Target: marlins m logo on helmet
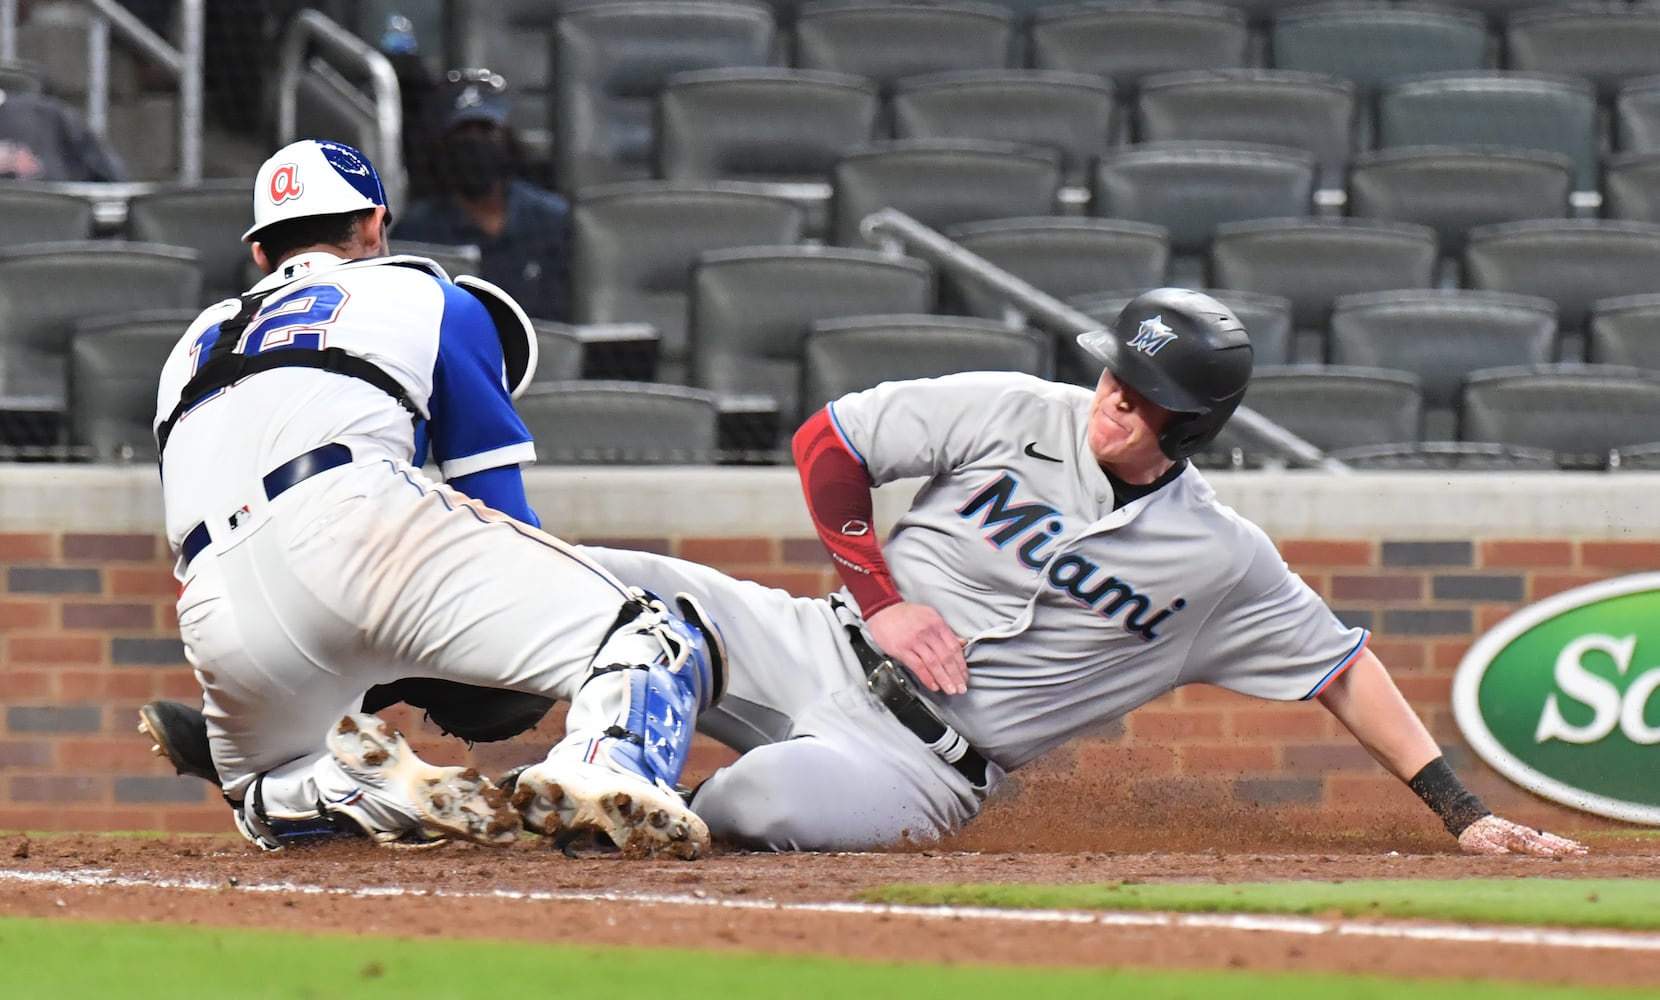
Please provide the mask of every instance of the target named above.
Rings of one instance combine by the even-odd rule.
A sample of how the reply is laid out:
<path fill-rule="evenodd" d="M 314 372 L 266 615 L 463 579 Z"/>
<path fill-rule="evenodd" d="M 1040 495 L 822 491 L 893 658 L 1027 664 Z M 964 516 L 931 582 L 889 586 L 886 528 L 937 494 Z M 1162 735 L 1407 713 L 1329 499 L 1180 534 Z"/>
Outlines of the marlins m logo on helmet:
<path fill-rule="evenodd" d="M 1138 350 L 1149 356 L 1154 356 L 1167 344 L 1178 338 L 1176 332 L 1162 321 L 1162 315 L 1157 315 L 1140 322 L 1135 336 L 1128 341 L 1128 347 Z"/>

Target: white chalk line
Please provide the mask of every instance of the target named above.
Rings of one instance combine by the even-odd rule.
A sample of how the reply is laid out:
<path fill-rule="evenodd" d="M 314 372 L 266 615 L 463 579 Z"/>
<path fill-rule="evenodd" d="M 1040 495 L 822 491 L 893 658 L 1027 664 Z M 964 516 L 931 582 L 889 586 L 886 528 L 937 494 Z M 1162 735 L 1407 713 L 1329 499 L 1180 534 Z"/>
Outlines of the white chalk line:
<path fill-rule="evenodd" d="M 1038 909 L 1034 910 L 841 902 L 804 902 L 723 898 L 699 894 L 498 890 L 476 891 L 414 889 L 397 886 L 344 888 L 285 882 L 237 883 L 197 879 L 147 878 L 112 875 L 108 869 L 84 869 L 74 872 L 40 872 L 0 869 L 0 882 L 75 888 L 151 888 L 172 890 L 338 896 L 347 898 L 412 897 L 513 900 L 537 902 L 605 902 L 747 911 L 840 914 L 1017 923 L 1184 929 L 1213 929 L 1313 936 L 1323 935 L 1562 948 L 1660 952 L 1660 934 L 1655 933 L 1518 926 L 1471 925 L 1450 923 L 1358 920 L 1238 913 L 1216 914 Z"/>

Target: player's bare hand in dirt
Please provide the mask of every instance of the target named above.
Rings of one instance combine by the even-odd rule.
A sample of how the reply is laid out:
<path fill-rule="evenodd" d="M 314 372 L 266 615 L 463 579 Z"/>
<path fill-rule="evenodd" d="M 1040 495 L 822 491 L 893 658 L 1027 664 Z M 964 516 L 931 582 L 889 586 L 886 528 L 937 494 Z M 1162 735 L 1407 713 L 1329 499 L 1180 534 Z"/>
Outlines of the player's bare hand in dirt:
<path fill-rule="evenodd" d="M 1586 854 L 1588 849 L 1585 845 L 1571 839 L 1533 829 L 1489 814 L 1467 827 L 1458 838 L 1463 852 L 1471 854 L 1523 854 L 1539 856 L 1569 856 Z"/>
<path fill-rule="evenodd" d="M 968 668 L 963 653 L 963 640 L 954 633 L 935 609 L 923 604 L 902 602 L 883 609 L 866 620 L 866 626 L 879 648 L 909 669 L 926 688 L 949 695 L 966 693 L 968 681 Z"/>

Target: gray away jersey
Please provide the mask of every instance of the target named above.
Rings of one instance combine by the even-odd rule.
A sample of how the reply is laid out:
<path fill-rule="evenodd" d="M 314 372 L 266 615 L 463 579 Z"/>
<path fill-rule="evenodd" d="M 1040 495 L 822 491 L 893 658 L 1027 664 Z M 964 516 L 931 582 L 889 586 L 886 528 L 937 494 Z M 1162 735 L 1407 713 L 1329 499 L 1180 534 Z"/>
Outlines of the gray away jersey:
<path fill-rule="evenodd" d="M 877 484 L 920 475 L 928 480 L 883 547 L 903 598 L 932 606 L 968 645 L 969 691 L 957 697 L 918 690 L 978 749 L 1009 770 L 1184 683 L 1208 683 L 1269 700 L 1309 699 L 1359 655 L 1369 633 L 1344 625 L 1287 566 L 1263 531 L 1217 501 L 1210 485 L 1190 466 L 1165 486 L 1114 511 L 1112 486 L 1087 448 L 1090 390 L 1013 373 L 972 373 L 881 385 L 831 403 L 833 424 Z"/>

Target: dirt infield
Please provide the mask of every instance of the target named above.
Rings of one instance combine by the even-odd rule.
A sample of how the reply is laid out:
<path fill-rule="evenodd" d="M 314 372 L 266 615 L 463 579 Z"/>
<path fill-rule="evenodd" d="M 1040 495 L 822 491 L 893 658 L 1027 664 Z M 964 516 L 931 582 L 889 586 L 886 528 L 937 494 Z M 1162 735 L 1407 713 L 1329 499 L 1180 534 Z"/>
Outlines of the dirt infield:
<path fill-rule="evenodd" d="M 1048 850 L 964 850 L 958 841 L 939 849 L 853 855 L 770 855 L 725 851 L 695 863 L 624 860 L 613 855 L 568 859 L 534 839 L 502 851 L 456 845 L 425 851 L 390 851 L 354 841 L 265 856 L 233 838 L 175 837 L 152 839 L 71 835 L 31 838 L 15 834 L 0 840 L 0 914 L 105 919 L 329 932 L 621 944 L 656 943 L 703 949 L 802 952 L 878 959 L 1059 965 L 1305 970 L 1636 986 L 1660 982 L 1660 935 L 1563 935 L 1555 941 L 1509 932 L 1473 932 L 1427 923 L 1343 920 L 1327 914 L 1311 920 L 1261 920 L 1257 930 L 1229 927 L 1226 918 L 1127 915 L 1121 924 L 1058 914 L 1015 920 L 969 911 L 945 915 L 849 905 L 861 888 L 893 882 L 1027 882 L 1319 880 L 1482 877 L 1660 877 L 1660 860 L 1652 844 L 1601 847 L 1593 856 L 1573 859 L 1469 858 L 1447 853 L 1393 854 L 1357 842 L 1257 845 L 1193 852 L 1081 852 L 1064 845 Z M 995 823 L 980 838 L 996 839 Z M 1155 832 L 1139 827 L 1131 840 Z"/>

